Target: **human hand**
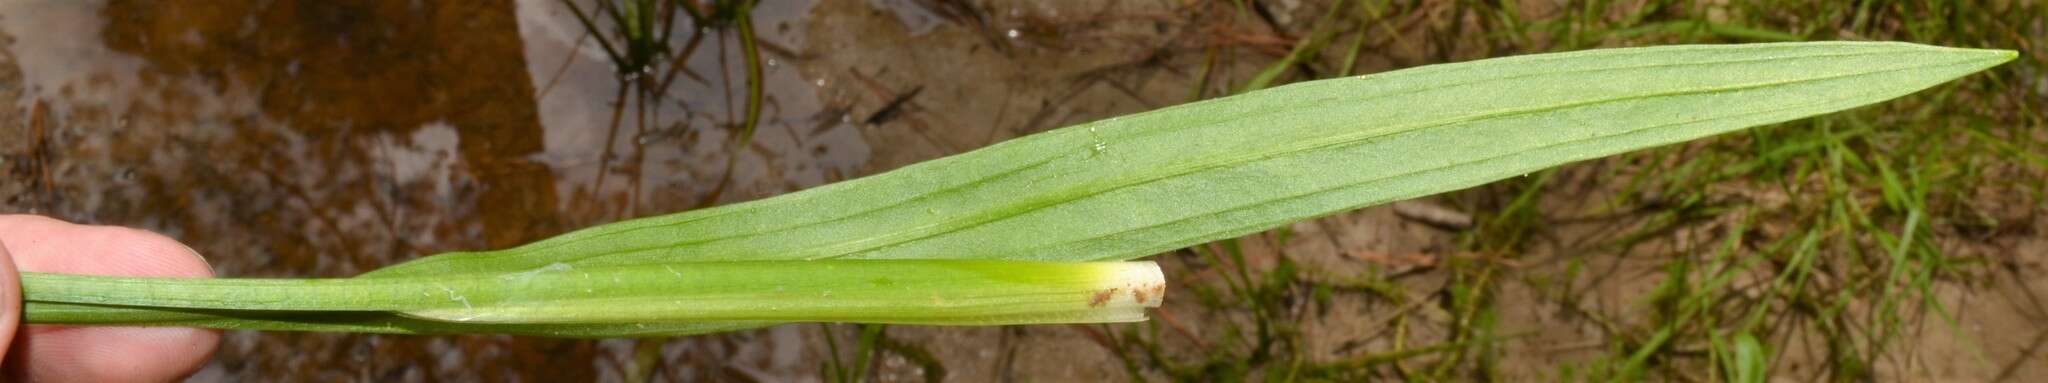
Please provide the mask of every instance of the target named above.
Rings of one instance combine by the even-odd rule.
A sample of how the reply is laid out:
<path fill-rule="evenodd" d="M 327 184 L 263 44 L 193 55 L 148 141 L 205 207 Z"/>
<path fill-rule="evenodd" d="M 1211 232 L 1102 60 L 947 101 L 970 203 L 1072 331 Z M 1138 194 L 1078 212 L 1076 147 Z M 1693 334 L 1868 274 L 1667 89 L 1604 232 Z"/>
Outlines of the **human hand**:
<path fill-rule="evenodd" d="M 22 305 L 18 271 L 101 275 L 167 277 L 212 277 L 211 269 L 195 251 L 170 238 L 142 230 L 118 227 L 77 225 L 39 216 L 0 215 L 0 356 L 4 356 L 5 381 L 93 381 L 97 382 L 172 381 L 190 374 L 205 363 L 219 342 L 219 332 L 192 328 L 88 327 L 45 325 L 19 326 Z"/>

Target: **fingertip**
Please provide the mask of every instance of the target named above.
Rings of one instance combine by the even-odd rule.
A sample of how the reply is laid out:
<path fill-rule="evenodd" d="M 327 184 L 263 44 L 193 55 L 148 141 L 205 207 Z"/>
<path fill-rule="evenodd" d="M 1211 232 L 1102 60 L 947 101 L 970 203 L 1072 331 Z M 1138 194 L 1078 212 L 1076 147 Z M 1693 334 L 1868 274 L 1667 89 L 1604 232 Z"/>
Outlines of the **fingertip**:
<path fill-rule="evenodd" d="M 105 235 L 115 238 L 114 252 L 120 253 L 118 258 L 133 262 L 139 267 L 132 269 L 139 274 L 129 274 L 135 276 L 209 278 L 215 275 L 210 265 L 200 253 L 179 241 L 155 232 L 133 228 L 109 226 L 96 226 L 92 228 L 111 231 Z"/>
<path fill-rule="evenodd" d="M 78 274 L 148 277 L 213 277 L 210 265 L 197 252 L 180 242 L 160 234 L 144 230 L 111 226 L 78 225 L 38 216 L 0 216 L 0 239 L 14 244 L 15 264 L 24 271 Z"/>
<path fill-rule="evenodd" d="M 4 346 L 12 351 L 5 354 L 6 372 L 13 377 L 2 381 L 170 381 L 189 374 L 203 365 L 220 342 L 218 331 L 188 328 L 30 326 L 4 326 L 20 335 Z M 18 314 L 20 299 L 16 269 L 21 271 L 120 276 L 188 278 L 212 277 L 211 267 L 196 251 L 169 237 L 149 231 L 121 227 L 78 225 L 39 216 L 0 215 L 0 239 L 13 262 L 0 262 L 3 293 L 15 294 L 0 301 Z M 17 321 L 21 315 L 8 315 L 0 320 Z"/>
<path fill-rule="evenodd" d="M 18 274 L 11 256 L 4 241 L 0 241 L 0 361 L 5 359 L 19 324 L 21 303 L 20 299 Z"/>
<path fill-rule="evenodd" d="M 20 340 L 35 352 L 20 353 L 5 359 L 12 377 L 20 381 L 86 381 L 131 382 L 173 381 L 196 371 L 206 363 L 219 342 L 219 333 L 215 331 L 184 328 L 31 326 Z"/>

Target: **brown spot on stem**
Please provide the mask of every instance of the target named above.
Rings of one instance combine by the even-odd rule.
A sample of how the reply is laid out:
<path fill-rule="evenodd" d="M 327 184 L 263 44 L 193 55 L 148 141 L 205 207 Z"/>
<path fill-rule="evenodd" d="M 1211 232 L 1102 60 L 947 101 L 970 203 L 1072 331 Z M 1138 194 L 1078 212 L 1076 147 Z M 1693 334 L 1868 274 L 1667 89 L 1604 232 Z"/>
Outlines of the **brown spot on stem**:
<path fill-rule="evenodd" d="M 1089 307 L 1103 307 L 1113 295 L 1117 292 L 1118 288 L 1111 288 L 1096 293 L 1092 296 L 1089 302 Z"/>
<path fill-rule="evenodd" d="M 1143 289 L 1133 289 L 1132 293 L 1135 301 L 1141 304 L 1145 303 L 1147 299 L 1147 292 Z"/>

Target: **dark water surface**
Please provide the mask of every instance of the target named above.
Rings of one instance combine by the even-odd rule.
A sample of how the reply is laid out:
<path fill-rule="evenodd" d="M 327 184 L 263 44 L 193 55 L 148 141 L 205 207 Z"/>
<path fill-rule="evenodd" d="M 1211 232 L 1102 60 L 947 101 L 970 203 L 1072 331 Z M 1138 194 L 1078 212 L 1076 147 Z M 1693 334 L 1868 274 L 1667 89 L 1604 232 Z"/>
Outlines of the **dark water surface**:
<path fill-rule="evenodd" d="M 656 85 L 668 63 L 640 76 L 619 76 L 603 51 L 559 1 L 214 1 L 162 6 L 151 1 L 0 1 L 0 101 L 10 102 L 0 121 L 22 121 L 0 131 L 6 183 L 0 186 L 0 211 L 45 214 L 73 221 L 145 227 L 178 238 L 206 255 L 219 275 L 243 277 L 343 277 L 442 251 L 505 247 L 604 222 L 764 197 L 891 168 L 1051 127 L 1183 101 L 1191 88 L 1186 75 L 1152 82 L 1179 26 L 1165 15 L 1090 3 L 969 9 L 912 1 L 766 1 L 752 15 L 763 47 L 764 99 L 758 132 L 738 149 L 747 91 L 744 55 L 731 28 L 676 27 L 673 45 L 701 36 L 667 87 Z M 650 370 L 659 378 L 818 380 L 824 327 L 806 325 L 647 343 L 477 336 L 435 337 L 229 332 L 219 354 L 194 380 L 619 381 Z M 965 334 L 969 358 L 986 357 L 997 331 Z"/>

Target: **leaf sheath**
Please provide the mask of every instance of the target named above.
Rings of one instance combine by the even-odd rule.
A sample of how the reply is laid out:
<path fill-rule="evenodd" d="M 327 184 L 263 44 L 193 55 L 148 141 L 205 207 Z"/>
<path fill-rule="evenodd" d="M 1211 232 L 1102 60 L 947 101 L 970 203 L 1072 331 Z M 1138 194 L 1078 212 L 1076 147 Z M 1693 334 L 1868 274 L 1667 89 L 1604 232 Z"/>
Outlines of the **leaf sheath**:
<path fill-rule="evenodd" d="M 765 261 L 655 264 L 634 266 L 577 268 L 564 265 L 519 273 L 460 273 L 421 278 L 275 279 L 155 279 L 24 273 L 25 299 L 36 302 L 211 310 L 392 312 L 402 316 L 442 322 L 524 324 L 616 324 L 721 321 L 842 322 L 957 325 L 1116 322 L 1144 320 L 1143 309 L 1158 306 L 1164 287 L 1163 276 L 1152 262 L 1055 263 L 942 260 L 907 261 Z"/>

